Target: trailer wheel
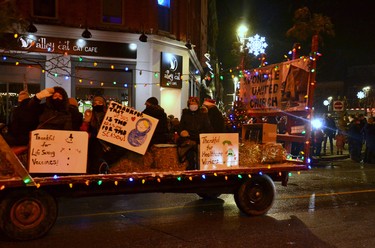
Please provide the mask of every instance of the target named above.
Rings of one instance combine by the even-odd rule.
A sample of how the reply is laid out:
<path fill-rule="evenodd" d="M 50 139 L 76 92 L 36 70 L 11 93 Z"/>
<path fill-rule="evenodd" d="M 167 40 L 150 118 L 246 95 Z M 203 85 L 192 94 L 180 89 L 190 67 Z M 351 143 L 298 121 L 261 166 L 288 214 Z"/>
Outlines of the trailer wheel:
<path fill-rule="evenodd" d="M 10 194 L 5 195 L 0 204 L 0 227 L 5 234 L 12 239 L 21 240 L 29 240 L 39 238 L 45 235 L 52 227 L 56 221 L 58 210 L 57 203 L 54 197 L 44 191 L 32 189 L 32 190 L 27 189 L 25 190 L 19 190 L 8 193 Z"/>
<path fill-rule="evenodd" d="M 244 213 L 248 215 L 256 216 L 265 214 L 272 207 L 274 199 L 276 193 L 274 184 L 272 180 L 269 176 L 265 175 L 257 175 L 243 183 L 235 193 L 234 197 L 237 207 Z"/>
<path fill-rule="evenodd" d="M 222 194 L 220 193 L 197 193 L 198 196 L 204 199 L 210 200 L 211 199 L 216 199 Z"/>

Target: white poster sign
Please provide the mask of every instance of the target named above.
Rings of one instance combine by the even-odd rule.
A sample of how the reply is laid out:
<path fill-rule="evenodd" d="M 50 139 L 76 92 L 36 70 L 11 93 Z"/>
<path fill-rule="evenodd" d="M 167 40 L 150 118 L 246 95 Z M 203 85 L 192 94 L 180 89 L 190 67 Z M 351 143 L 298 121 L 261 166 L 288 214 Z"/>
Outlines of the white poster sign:
<path fill-rule="evenodd" d="M 40 129 L 32 131 L 31 135 L 29 155 L 29 173 L 86 173 L 88 144 L 88 132 L 55 130 L 46 130 Z"/>
<path fill-rule="evenodd" d="M 200 134 L 200 170 L 229 169 L 233 167 L 238 167 L 239 159 L 239 137 L 238 133 L 218 133 L 216 134 Z"/>
<path fill-rule="evenodd" d="M 147 149 L 156 127 L 158 122 L 158 119 L 152 117 L 144 114 L 132 108 L 127 107 L 115 102 L 111 101 L 97 136 L 100 139 L 144 155 Z"/>

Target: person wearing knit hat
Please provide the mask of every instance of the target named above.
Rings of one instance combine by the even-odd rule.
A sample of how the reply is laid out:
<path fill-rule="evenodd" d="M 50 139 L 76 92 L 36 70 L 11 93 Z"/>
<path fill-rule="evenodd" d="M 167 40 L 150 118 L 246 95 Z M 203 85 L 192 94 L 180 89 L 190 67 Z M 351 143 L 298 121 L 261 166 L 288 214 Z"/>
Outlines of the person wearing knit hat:
<path fill-rule="evenodd" d="M 99 96 L 94 96 L 93 100 L 92 101 L 92 106 L 96 106 L 99 105 L 104 106 L 104 111 L 105 111 L 107 106 L 106 99 L 102 96 L 101 96 L 97 95 Z"/>
<path fill-rule="evenodd" d="M 212 126 L 214 130 L 214 133 L 222 133 L 226 132 L 225 124 L 225 120 L 223 115 L 221 111 L 217 108 L 216 103 L 216 102 L 214 99 L 206 98 L 203 103 L 203 105 L 207 108 L 208 112 L 208 115 Z"/>
<path fill-rule="evenodd" d="M 151 97 L 147 99 L 145 103 L 146 106 L 148 104 L 153 105 L 158 105 L 159 104 L 157 98 L 153 97 Z"/>
<path fill-rule="evenodd" d="M 29 95 L 27 91 L 23 90 L 24 91 L 19 92 L 18 98 L 18 102 L 22 102 L 24 100 L 29 98 Z"/>
<path fill-rule="evenodd" d="M 94 137 L 96 137 L 96 133 L 98 132 L 105 115 L 107 108 L 106 99 L 102 96 L 97 95 L 93 97 L 92 102 L 92 109 L 87 109 L 84 114 L 84 120 L 80 129 L 83 131 L 87 131 L 92 132 Z"/>
<path fill-rule="evenodd" d="M 193 104 L 200 106 L 199 105 L 199 99 L 200 98 L 196 97 L 190 96 L 192 97 L 189 97 L 187 104 L 188 107 Z"/>
<path fill-rule="evenodd" d="M 141 113 L 146 114 L 155 118 L 158 119 L 158 123 L 155 130 L 150 142 L 149 147 L 150 147 L 154 144 L 160 144 L 167 143 L 169 138 L 168 119 L 167 115 L 162 107 L 158 104 L 158 100 L 154 97 L 151 97 L 146 100 L 145 104 L 146 108 Z"/>

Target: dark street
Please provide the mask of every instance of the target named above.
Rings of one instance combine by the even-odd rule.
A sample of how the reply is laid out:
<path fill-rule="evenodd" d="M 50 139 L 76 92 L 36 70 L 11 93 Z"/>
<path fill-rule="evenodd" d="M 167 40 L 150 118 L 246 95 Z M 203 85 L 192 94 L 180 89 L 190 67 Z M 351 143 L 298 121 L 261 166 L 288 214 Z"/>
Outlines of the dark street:
<path fill-rule="evenodd" d="M 203 200 L 194 194 L 140 194 L 120 196 L 106 196 L 89 198 L 59 199 L 60 210 L 58 220 L 50 232 L 44 238 L 26 242 L 15 242 L 0 236 L 1 247 L 57 247 L 216 247 L 371 247 L 375 246 L 375 238 L 371 234 L 375 229 L 373 221 L 375 217 L 375 167 L 352 162 L 348 159 L 332 161 L 325 161 L 313 166 L 311 170 L 292 174 L 287 188 L 276 183 L 277 195 L 273 206 L 267 215 L 258 217 L 248 217 L 240 213 L 231 195 L 222 195 L 216 200 Z"/>

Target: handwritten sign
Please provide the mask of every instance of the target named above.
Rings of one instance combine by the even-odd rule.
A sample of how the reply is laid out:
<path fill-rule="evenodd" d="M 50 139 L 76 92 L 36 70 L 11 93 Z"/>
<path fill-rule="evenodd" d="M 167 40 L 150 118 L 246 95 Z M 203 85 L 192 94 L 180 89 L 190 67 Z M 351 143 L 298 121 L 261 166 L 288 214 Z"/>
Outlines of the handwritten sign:
<path fill-rule="evenodd" d="M 31 136 L 29 155 L 29 173 L 86 173 L 88 144 L 88 132 L 55 130 L 42 130 L 36 130 L 32 131 Z"/>
<path fill-rule="evenodd" d="M 144 155 L 147 149 L 156 127 L 158 122 L 158 119 L 152 117 L 144 114 L 134 109 L 122 105 L 116 102 L 111 101 L 97 136 L 100 139 Z"/>
<path fill-rule="evenodd" d="M 200 169 L 203 170 L 228 169 L 234 167 L 238 167 L 239 155 L 238 149 L 239 145 L 239 138 L 238 133 L 222 133 L 218 134 L 200 134 Z"/>

